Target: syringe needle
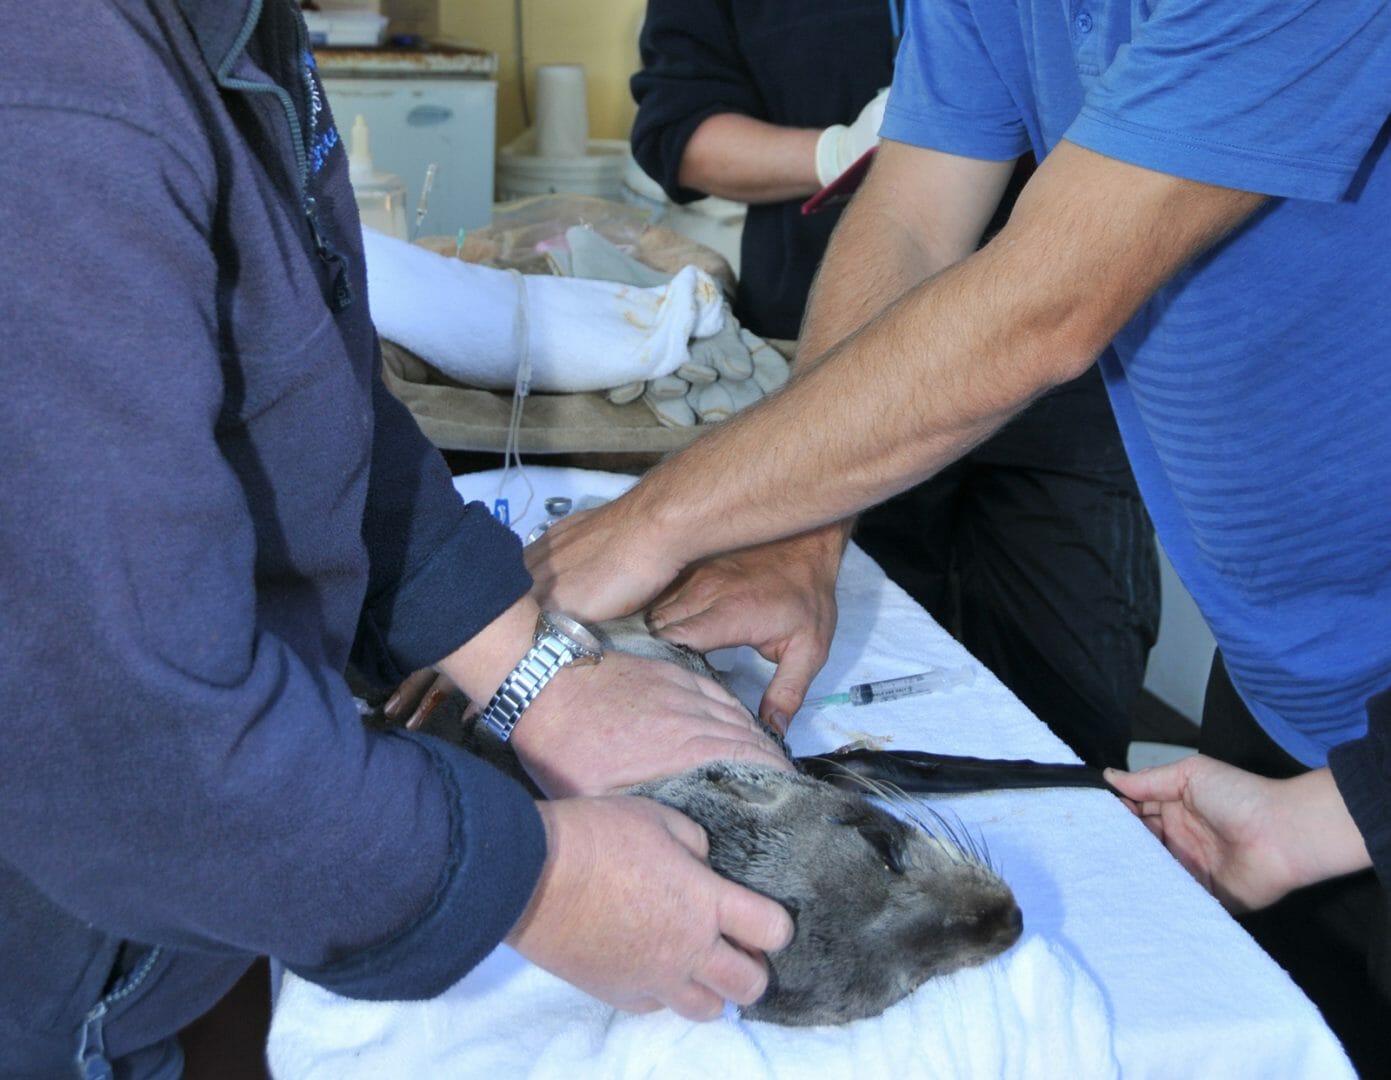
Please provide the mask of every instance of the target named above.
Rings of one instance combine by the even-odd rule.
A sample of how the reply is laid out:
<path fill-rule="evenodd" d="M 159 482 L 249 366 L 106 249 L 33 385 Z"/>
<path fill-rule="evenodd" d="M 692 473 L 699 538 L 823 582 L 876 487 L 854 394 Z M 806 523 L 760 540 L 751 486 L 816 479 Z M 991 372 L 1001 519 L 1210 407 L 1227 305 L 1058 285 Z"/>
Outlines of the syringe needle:
<path fill-rule="evenodd" d="M 804 706 L 813 708 L 840 704 L 863 705 L 878 701 L 885 701 L 949 688 L 958 685 L 968 685 L 974 681 L 975 673 L 974 667 L 968 664 L 955 669 L 933 668 L 910 676 L 855 684 L 848 691 L 824 696 L 806 702 Z"/>
<path fill-rule="evenodd" d="M 438 166 L 434 161 L 428 165 L 422 186 L 421 195 L 417 202 L 412 235 L 412 241 L 417 237 L 427 211 L 429 196 L 432 189 Z"/>

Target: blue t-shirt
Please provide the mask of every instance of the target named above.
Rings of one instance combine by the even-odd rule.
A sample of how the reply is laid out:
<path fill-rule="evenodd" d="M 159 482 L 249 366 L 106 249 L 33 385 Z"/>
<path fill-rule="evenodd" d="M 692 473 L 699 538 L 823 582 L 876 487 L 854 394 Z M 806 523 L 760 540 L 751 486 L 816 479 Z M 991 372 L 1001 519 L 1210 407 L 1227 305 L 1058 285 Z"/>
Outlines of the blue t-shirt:
<path fill-rule="evenodd" d="M 1218 3 L 1195 0 L 1022 0 L 1017 6 L 967 0 L 911 4 L 882 136 L 972 158 L 1004 161 L 1031 149 L 1040 159 L 1063 138 L 1109 157 L 1187 178 L 1273 196 L 1247 223 L 1160 288 L 1099 358 L 1132 465 L 1167 553 L 1210 624 L 1238 690 L 1263 726 L 1289 753 L 1311 766 L 1325 763 L 1328 748 L 1364 734 L 1366 698 L 1391 685 L 1391 432 L 1386 417 L 1391 384 L 1391 11 L 1378 0 Z"/>

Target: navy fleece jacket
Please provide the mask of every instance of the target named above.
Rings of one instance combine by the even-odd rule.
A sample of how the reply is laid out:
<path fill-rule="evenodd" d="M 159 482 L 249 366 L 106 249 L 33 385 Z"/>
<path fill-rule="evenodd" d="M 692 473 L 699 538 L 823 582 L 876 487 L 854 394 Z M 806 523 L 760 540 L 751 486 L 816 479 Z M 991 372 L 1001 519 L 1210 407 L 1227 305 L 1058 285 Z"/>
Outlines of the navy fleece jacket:
<path fill-rule="evenodd" d="M 890 84 L 894 46 L 890 10 L 884 0 L 648 0 L 641 38 L 643 69 L 631 78 L 631 91 L 639 107 L 632 132 L 633 156 L 676 202 L 687 203 L 705 194 L 679 185 L 680 163 L 688 141 L 703 121 L 718 113 L 737 113 L 778 125 L 813 128 L 851 122 L 879 89 Z M 800 200 L 749 206 L 742 235 L 739 280 L 734 312 L 741 323 L 762 336 L 796 339 L 811 282 L 840 213 L 838 208 L 807 217 L 800 214 Z M 789 40 L 788 27 L 796 26 L 796 41 Z"/>
<path fill-rule="evenodd" d="M 5 329 L 0 424 L 4 513 L 0 518 L 0 677 L 5 709 L 0 757 L 0 1075 L 49 1075 L 70 1069 L 89 1009 L 136 970 L 142 985 L 109 1001 L 102 1034 L 114 1060 L 175 1030 L 210 1005 L 258 953 L 346 995 L 398 999 L 435 995 L 461 976 L 502 938 L 528 901 L 545 852 L 539 817 L 523 791 L 468 755 L 432 740 L 364 731 L 341 674 L 350 657 L 383 682 L 442 657 L 507 609 L 529 586 L 518 543 L 479 506 L 461 503 L 437 454 L 381 383 L 346 160 L 309 59 L 296 6 L 284 0 L 77 0 L 57 20 L 46 5 L 9 5 L 0 48 L 0 323 Z"/>

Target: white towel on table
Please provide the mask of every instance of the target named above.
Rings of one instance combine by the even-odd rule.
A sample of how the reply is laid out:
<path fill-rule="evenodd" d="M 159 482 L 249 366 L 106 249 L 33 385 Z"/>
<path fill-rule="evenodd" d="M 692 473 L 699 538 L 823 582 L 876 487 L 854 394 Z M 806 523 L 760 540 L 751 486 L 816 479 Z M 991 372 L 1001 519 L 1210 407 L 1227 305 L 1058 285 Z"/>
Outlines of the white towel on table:
<path fill-rule="evenodd" d="M 844 1077 L 1093 1078 L 1123 1073 L 1125 1080 L 1217 1080 L 1253 1076 L 1353 1080 L 1355 1073 L 1315 1007 L 1116 799 L 1095 790 L 1000 791 L 934 802 L 985 841 L 1024 911 L 1025 939 L 991 964 L 928 983 L 881 1017 L 839 1027 L 788 1029 L 727 1018 L 701 1027 L 664 1013 L 638 1017 L 615 1013 L 502 949 L 436 1001 L 399 1005 L 347 1001 L 299 980 L 288 979 L 275 1012 L 268 1052 L 278 1080 L 326 1077 L 579 1077 Z M 1059 761 L 1077 759 L 988 672 L 979 666 L 972 686 L 864 707 L 839 706 L 799 713 L 788 735 L 794 754 L 816 753 L 859 738 L 884 747 Z M 836 590 L 841 616 L 829 660 L 810 689 L 813 698 L 862 681 L 975 662 L 852 543 Z M 518 510 L 511 524 L 522 537 L 545 518 L 542 497 L 611 498 L 626 490 L 633 477 L 529 465 L 525 471 L 467 474 L 454 482 L 467 499 L 509 498 Z M 747 648 L 716 653 L 716 667 L 733 669 L 732 688 L 748 704 L 756 704 L 773 668 Z"/>
<path fill-rule="evenodd" d="M 504 946 L 438 999 L 412 1003 L 360 1002 L 339 998 L 306 981 L 288 975 L 280 990 L 268 1047 L 269 1066 L 277 1080 L 391 1080 L 420 1077 L 529 1077 L 538 1080 L 601 1077 L 611 1080 L 646 1077 L 698 1080 L 855 1077 L 859 1080 L 950 1077 L 989 1080 L 1103 1080 L 1117 1075 L 1107 1015 L 1099 988 L 1068 955 L 1035 935 L 991 963 L 931 981 L 878 1017 L 836 1027 L 788 1028 L 740 1020 L 732 1009 L 714 1023 L 696 1024 L 669 1012 L 640 1015 L 617 1012 L 528 963 Z"/>
<path fill-rule="evenodd" d="M 447 257 L 369 229 L 363 229 L 373 322 L 382 336 L 400 344 L 456 380 L 484 389 L 511 390 L 516 382 L 519 353 L 515 328 L 520 282 L 525 287 L 527 332 L 532 369 L 530 389 L 546 392 L 596 391 L 668 375 L 689 360 L 689 340 L 714 335 L 723 325 L 722 293 L 712 277 L 693 266 L 684 267 L 665 287 L 641 288 L 619 283 L 538 275 L 520 275 Z"/>

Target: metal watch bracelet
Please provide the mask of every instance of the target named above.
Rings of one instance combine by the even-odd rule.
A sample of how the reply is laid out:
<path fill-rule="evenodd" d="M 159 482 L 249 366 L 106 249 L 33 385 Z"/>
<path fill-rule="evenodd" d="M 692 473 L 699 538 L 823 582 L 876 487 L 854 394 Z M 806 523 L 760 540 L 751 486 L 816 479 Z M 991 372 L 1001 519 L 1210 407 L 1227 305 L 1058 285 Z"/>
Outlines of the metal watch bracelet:
<path fill-rule="evenodd" d="M 521 716 L 546 684 L 563 668 L 577 662 L 594 663 L 603 657 L 602 646 L 587 629 L 573 619 L 558 613 L 542 612 L 538 618 L 537 629 L 532 646 L 499 687 L 480 716 L 480 720 L 500 741 L 507 742 Z"/>

